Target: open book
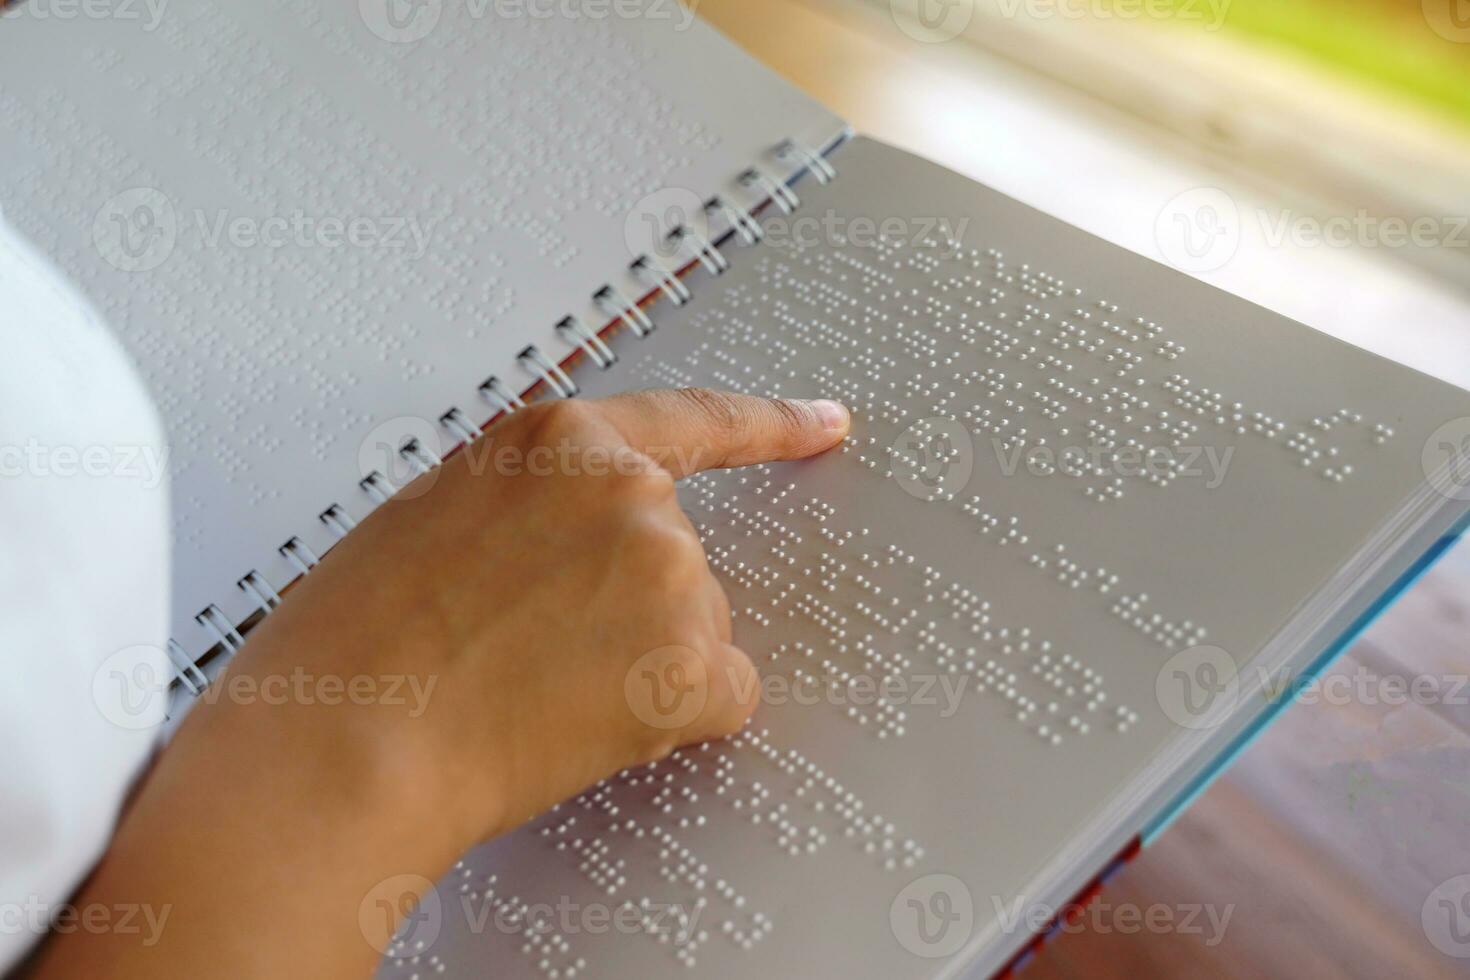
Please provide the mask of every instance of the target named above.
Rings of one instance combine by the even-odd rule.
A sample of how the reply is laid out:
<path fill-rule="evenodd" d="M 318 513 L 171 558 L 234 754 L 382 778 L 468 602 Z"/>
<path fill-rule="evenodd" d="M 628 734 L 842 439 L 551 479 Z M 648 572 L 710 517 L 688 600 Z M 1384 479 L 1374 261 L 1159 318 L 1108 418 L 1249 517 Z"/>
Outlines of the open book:
<path fill-rule="evenodd" d="M 466 857 L 405 922 L 380 975 L 536 977 L 945 977 L 999 972 L 1034 945 L 1057 913 L 1153 835 L 1467 523 L 1470 394 L 1365 353 L 1099 240 L 930 163 L 863 138 L 665 0 L 539 3 L 276 0 L 241 5 L 175 0 L 156 18 L 57 21 L 16 11 L 0 22 L 0 94 L 7 216 L 82 284 L 142 366 L 169 425 L 176 522 L 175 657 L 182 690 L 197 691 L 286 587 L 397 487 L 454 451 L 474 451 L 486 422 L 531 400 L 680 384 L 843 401 L 855 414 L 849 442 L 820 459 L 695 477 L 680 492 L 735 607 L 736 639 L 762 671 L 762 707 L 743 734 L 616 777 Z"/>

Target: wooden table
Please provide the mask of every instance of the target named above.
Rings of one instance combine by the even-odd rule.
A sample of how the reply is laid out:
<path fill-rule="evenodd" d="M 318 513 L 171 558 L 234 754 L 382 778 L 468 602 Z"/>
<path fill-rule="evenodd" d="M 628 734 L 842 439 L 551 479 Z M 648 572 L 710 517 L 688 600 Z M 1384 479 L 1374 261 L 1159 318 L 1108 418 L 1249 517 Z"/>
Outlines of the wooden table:
<path fill-rule="evenodd" d="M 1109 883 L 1095 924 L 1057 938 L 1026 971 L 1027 977 L 1443 977 L 1470 975 L 1470 960 L 1445 957 L 1426 940 L 1420 910 L 1436 884 L 1470 870 L 1470 708 L 1463 704 L 1296 704 L 1176 825 Z M 697 11 L 742 46 L 848 119 L 857 130 L 922 154 L 1126 246 L 1150 255 L 1154 215 L 1177 190 L 1220 181 L 1201 161 L 1157 141 L 1124 114 L 984 54 L 963 42 L 920 45 L 895 28 L 880 9 L 857 0 L 702 0 Z M 1275 248 L 1246 240 L 1240 259 L 1211 277 L 1216 284 L 1411 365 L 1470 386 L 1470 317 L 1465 294 L 1379 255 Z M 1470 551 L 1460 545 L 1391 609 L 1329 673 L 1451 677 L 1470 671 Z M 1222 940 L 1212 945 L 1210 932 L 1138 932 L 1110 909 L 1157 905 L 1178 911 L 1205 904 L 1230 915 Z"/>

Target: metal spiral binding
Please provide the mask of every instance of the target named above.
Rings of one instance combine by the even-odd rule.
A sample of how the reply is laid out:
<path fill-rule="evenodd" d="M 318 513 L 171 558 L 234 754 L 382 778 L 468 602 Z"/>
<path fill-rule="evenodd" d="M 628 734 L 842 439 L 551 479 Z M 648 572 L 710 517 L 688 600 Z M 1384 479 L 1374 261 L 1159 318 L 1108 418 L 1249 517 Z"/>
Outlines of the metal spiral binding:
<path fill-rule="evenodd" d="M 230 623 L 216 605 L 212 604 L 195 616 L 196 622 L 203 626 L 227 652 L 233 654 L 243 647 L 244 640 L 234 625 Z"/>
<path fill-rule="evenodd" d="M 641 256 L 630 265 L 631 271 L 641 279 L 657 287 L 676 306 L 682 306 L 692 299 L 692 293 L 687 285 L 677 276 L 661 264 L 647 256 Z"/>
<path fill-rule="evenodd" d="M 526 347 L 518 356 L 518 360 L 524 369 L 546 385 L 559 397 L 564 398 L 576 397 L 580 389 L 564 371 L 546 356 L 535 344 Z"/>
<path fill-rule="evenodd" d="M 557 324 L 557 329 L 569 343 L 582 349 L 600 369 L 607 370 L 617 362 L 617 356 L 600 337 L 575 316 L 567 316 Z"/>
<path fill-rule="evenodd" d="M 745 208 L 716 194 L 705 203 L 706 212 L 719 213 L 725 217 L 745 245 L 750 246 L 764 240 L 765 232 L 752 213 Z"/>
<path fill-rule="evenodd" d="M 237 584 L 242 590 L 248 592 L 256 601 L 262 614 L 268 613 L 278 606 L 282 601 L 280 595 L 258 571 L 253 570 L 239 580 Z"/>
<path fill-rule="evenodd" d="M 712 275 L 722 275 L 729 267 L 730 263 L 714 244 L 697 231 L 686 225 L 679 225 L 670 234 L 671 240 L 686 246 L 705 269 Z"/>
<path fill-rule="evenodd" d="M 373 499 L 375 503 L 380 505 L 388 502 L 395 490 L 391 483 L 379 472 L 374 470 L 359 482 L 359 486 Z"/>
<path fill-rule="evenodd" d="M 707 214 L 722 216 L 744 245 L 759 244 L 766 235 L 755 214 L 768 201 L 789 216 L 801 203 L 789 185 L 752 165 L 736 177 L 738 185 L 764 193 L 753 209 L 722 195 L 711 196 L 704 205 Z M 599 310 L 643 340 L 655 330 L 655 324 L 641 304 L 610 283 L 597 290 L 591 299 Z M 679 307 L 693 299 L 693 293 L 678 274 L 650 256 L 641 256 L 630 265 L 631 274 Z M 558 397 L 573 398 L 580 389 L 561 367 L 533 343 L 516 356 L 519 365 Z M 617 362 L 616 352 L 593 330 L 573 315 L 556 324 L 557 332 L 575 348 L 582 350 L 599 368 L 607 369 Z M 669 240 L 684 244 L 708 273 L 717 276 L 730 268 L 729 260 L 713 241 L 684 224 L 674 229 Z M 201 694 L 210 681 L 199 665 L 213 650 L 197 663 L 177 640 L 169 639 L 166 650 L 175 672 L 175 681 L 192 695 Z M 823 155 L 788 139 L 773 149 L 778 160 L 795 161 L 824 186 L 838 174 Z M 243 635 L 213 603 L 194 618 L 216 640 L 216 648 L 232 655 L 244 646 Z M 527 406 L 521 395 L 493 374 L 478 387 L 479 394 L 499 414 L 511 414 Z M 259 615 L 267 615 L 281 604 L 281 594 L 255 569 L 237 581 L 237 586 L 255 600 Z M 322 559 L 300 537 L 293 537 L 276 550 L 302 577 L 310 573 Z M 483 436 L 483 430 L 457 408 L 451 408 L 438 420 L 463 446 Z M 412 438 L 399 448 L 399 456 L 420 475 L 443 463 L 441 458 Z M 358 485 L 377 504 L 384 504 L 398 491 L 384 475 L 373 470 Z M 339 504 L 331 504 L 318 518 L 341 540 L 357 523 Z"/>
<path fill-rule="evenodd" d="M 319 515 L 319 519 L 332 530 L 338 539 L 344 538 L 357 524 L 340 505 L 334 504 Z"/>
<path fill-rule="evenodd" d="M 825 157 L 788 139 L 778 146 L 776 153 L 779 158 L 795 160 L 810 171 L 820 184 L 827 185 L 838 175 L 835 168 Z"/>
<path fill-rule="evenodd" d="M 175 679 L 187 689 L 191 695 L 199 695 L 208 685 L 208 679 L 201 669 L 189 656 L 182 646 L 176 640 L 170 639 L 166 645 L 166 653 L 175 670 Z"/>
<path fill-rule="evenodd" d="M 293 537 L 278 549 L 279 553 L 291 563 L 302 576 L 306 574 L 319 563 L 320 559 L 299 537 Z"/>
<path fill-rule="evenodd" d="M 479 393 L 502 414 L 511 414 L 517 410 L 525 407 L 524 401 L 510 389 L 505 386 L 496 376 L 491 376 L 479 386 Z"/>
<path fill-rule="evenodd" d="M 784 214 L 791 215 L 801 202 L 794 192 L 783 182 L 777 181 L 755 167 L 750 167 L 737 178 L 744 187 L 756 187 L 766 192 L 770 198 Z"/>
<path fill-rule="evenodd" d="M 400 447 L 398 454 L 414 471 L 416 475 L 422 475 L 427 473 L 435 467 L 442 464 L 442 460 L 433 451 L 426 448 L 415 438 L 411 438 Z"/>
<path fill-rule="evenodd" d="M 645 338 L 655 330 L 655 325 L 640 306 L 628 298 L 622 291 L 608 284 L 596 292 L 593 297 L 594 301 L 603 312 L 620 320 L 640 339 Z"/>
<path fill-rule="evenodd" d="M 466 445 L 478 439 L 483 433 L 479 426 L 475 424 L 457 408 L 452 408 L 440 418 L 440 423 L 454 435 L 460 444 Z"/>

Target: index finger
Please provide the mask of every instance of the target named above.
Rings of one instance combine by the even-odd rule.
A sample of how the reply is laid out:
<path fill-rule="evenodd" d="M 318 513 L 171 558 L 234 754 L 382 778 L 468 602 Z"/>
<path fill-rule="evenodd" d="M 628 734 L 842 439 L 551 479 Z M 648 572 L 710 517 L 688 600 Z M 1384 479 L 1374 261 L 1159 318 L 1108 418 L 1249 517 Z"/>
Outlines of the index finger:
<path fill-rule="evenodd" d="M 615 396 L 598 403 L 606 418 L 633 447 L 656 460 L 678 479 L 706 469 L 742 466 L 765 462 L 802 459 L 830 449 L 842 441 L 850 429 L 850 414 L 841 404 L 828 400 L 771 399 L 700 388 L 649 390 Z"/>

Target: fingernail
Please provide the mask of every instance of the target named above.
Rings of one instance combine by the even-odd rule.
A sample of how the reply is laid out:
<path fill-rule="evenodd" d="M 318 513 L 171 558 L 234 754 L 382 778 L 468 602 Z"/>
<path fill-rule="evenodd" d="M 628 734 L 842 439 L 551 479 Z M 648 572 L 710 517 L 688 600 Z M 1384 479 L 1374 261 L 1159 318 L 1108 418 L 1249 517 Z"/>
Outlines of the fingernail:
<path fill-rule="evenodd" d="M 831 400 L 822 399 L 809 401 L 809 404 L 827 430 L 831 431 L 844 429 L 848 427 L 850 419 L 848 410 L 841 404 Z"/>

